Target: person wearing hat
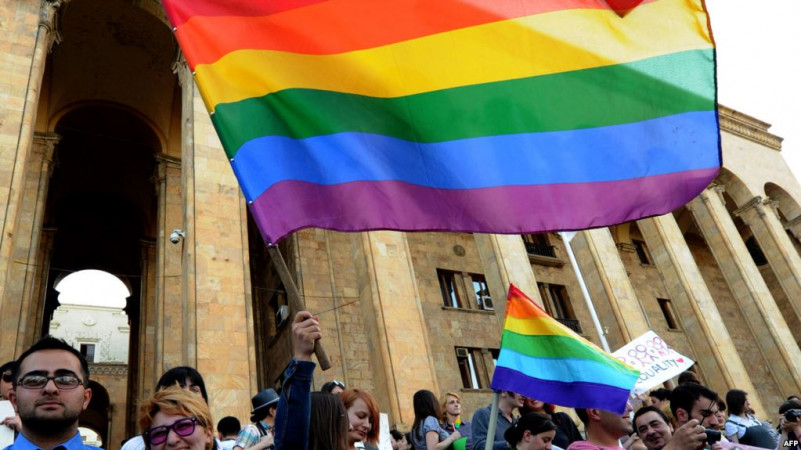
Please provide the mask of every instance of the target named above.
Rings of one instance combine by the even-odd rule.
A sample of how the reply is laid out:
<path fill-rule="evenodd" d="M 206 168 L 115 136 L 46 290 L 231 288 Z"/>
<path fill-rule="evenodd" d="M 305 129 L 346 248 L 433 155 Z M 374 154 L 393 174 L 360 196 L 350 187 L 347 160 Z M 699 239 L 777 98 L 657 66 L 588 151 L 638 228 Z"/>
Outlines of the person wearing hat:
<path fill-rule="evenodd" d="M 253 424 L 247 425 L 241 430 L 233 447 L 234 450 L 253 450 L 272 449 L 274 446 L 274 434 L 272 429 L 275 424 L 275 420 L 279 397 L 274 389 L 269 388 L 260 392 L 252 398 L 252 403 L 253 409 L 251 413 L 251 420 Z"/>

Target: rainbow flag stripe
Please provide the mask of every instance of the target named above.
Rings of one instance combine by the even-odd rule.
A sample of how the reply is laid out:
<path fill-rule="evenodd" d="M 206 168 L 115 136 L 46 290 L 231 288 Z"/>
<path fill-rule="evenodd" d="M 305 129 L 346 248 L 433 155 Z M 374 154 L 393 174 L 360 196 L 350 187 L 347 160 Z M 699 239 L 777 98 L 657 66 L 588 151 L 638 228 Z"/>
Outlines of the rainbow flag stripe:
<path fill-rule="evenodd" d="M 703 0 L 644 0 L 621 16 L 603 0 L 272 0 L 166 0 L 162 1 L 225 150 L 266 241 L 274 242 L 298 229 L 312 226 L 345 231 L 379 229 L 464 231 L 514 233 L 598 227 L 671 211 L 690 200 L 713 179 L 720 165 L 713 44 Z"/>
<path fill-rule="evenodd" d="M 500 353 L 491 384 L 492 389 L 511 391 L 550 403 L 563 406 L 601 409 L 623 413 L 629 396 L 639 376 L 639 371 L 615 358 L 552 318 L 538 305 L 512 284 L 508 295 L 506 315 Z"/>

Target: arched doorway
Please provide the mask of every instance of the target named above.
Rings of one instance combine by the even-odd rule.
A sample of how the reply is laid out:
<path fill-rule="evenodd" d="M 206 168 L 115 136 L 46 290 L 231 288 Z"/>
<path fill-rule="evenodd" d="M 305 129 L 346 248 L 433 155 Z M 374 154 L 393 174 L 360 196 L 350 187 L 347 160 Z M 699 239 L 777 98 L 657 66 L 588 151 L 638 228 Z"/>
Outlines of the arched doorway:
<path fill-rule="evenodd" d="M 92 396 L 88 408 L 83 412 L 79 418 L 79 427 L 91 430 L 97 434 L 100 444 L 104 448 L 112 448 L 109 441 L 110 423 L 109 419 L 110 413 L 110 401 L 109 394 L 105 387 L 96 381 L 90 380 L 89 387 L 92 391 Z"/>

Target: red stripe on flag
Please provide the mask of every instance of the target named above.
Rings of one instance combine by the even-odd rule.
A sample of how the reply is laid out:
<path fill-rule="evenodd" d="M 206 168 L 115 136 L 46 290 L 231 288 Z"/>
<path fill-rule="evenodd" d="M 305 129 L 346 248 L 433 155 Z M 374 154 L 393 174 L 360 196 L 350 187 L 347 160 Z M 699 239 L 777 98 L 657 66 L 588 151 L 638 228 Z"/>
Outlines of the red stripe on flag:
<path fill-rule="evenodd" d="M 190 0 L 163 0 L 163 5 L 173 27 L 178 27 L 194 16 L 266 16 L 326 1 L 329 0 L 273 0 L 265 1 L 243 0 Z"/>

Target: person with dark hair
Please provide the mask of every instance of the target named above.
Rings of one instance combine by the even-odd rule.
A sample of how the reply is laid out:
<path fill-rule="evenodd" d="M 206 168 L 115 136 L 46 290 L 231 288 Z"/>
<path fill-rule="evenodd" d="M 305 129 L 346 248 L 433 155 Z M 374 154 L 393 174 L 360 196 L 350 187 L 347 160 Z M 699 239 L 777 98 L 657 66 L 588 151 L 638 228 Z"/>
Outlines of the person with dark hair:
<path fill-rule="evenodd" d="M 412 434 L 412 443 L 417 449 L 426 450 L 444 450 L 451 446 L 453 442 L 461 438 L 461 434 L 457 429 L 450 434 L 439 426 L 439 418 L 443 415 L 434 393 L 428 390 L 418 390 L 413 397 L 413 405 L 415 417 L 411 432 Z"/>
<path fill-rule="evenodd" d="M 794 450 L 801 450 L 801 445 L 798 443 L 801 438 L 801 402 L 793 400 L 788 400 L 780 406 L 779 410 L 780 418 L 779 428 L 781 433 L 779 440 L 779 448 Z"/>
<path fill-rule="evenodd" d="M 155 387 L 155 393 L 170 387 L 176 386 L 202 398 L 208 404 L 208 396 L 203 378 L 197 370 L 191 367 L 185 366 L 180 366 L 170 369 L 162 374 Z M 142 450 L 146 448 L 142 435 L 137 435 L 126 441 L 121 448 L 121 450 Z M 217 447 L 216 439 L 213 443 L 213 448 Z"/>
<path fill-rule="evenodd" d="M 652 405 L 642 407 L 633 415 L 633 422 L 634 430 L 638 435 L 648 450 L 662 450 L 672 438 L 673 430 L 668 418 L 659 407 Z M 701 443 L 706 434 L 701 433 L 702 439 Z"/>
<path fill-rule="evenodd" d="M 403 433 L 394 428 L 390 431 L 391 441 L 391 445 L 393 450 L 409 450 L 412 448 L 411 444 L 407 441 L 406 434 Z"/>
<path fill-rule="evenodd" d="M 191 367 L 185 366 L 180 366 L 171 369 L 163 374 L 157 383 L 156 388 L 157 391 L 173 385 L 177 385 L 181 388 L 189 391 L 202 397 L 207 404 L 208 402 L 208 396 L 203 378 L 197 370 Z"/>
<path fill-rule="evenodd" d="M 15 361 L 9 361 L 0 366 L 0 374 L 2 378 L 0 378 L 0 400 L 8 400 L 8 393 L 13 387 L 12 378 L 13 380 L 13 372 Z"/>
<path fill-rule="evenodd" d="M 373 396 L 367 391 L 356 389 L 349 389 L 339 394 L 346 408 L 350 425 L 349 434 L 349 449 L 357 449 L 356 443 L 360 443 L 366 449 L 376 448 L 378 440 L 380 419 L 378 406 Z"/>
<path fill-rule="evenodd" d="M 509 449 L 508 444 L 503 438 L 505 432 L 513 423 L 513 410 L 523 406 L 523 395 L 509 391 L 500 391 L 497 417 L 493 418 L 490 417 L 491 405 L 476 410 L 472 418 L 472 449 L 468 450 L 484 450 L 490 421 L 491 419 L 496 421 L 496 429 L 492 450 Z"/>
<path fill-rule="evenodd" d="M 762 448 L 775 448 L 776 444 L 776 440 L 768 428 L 754 417 L 748 414 L 750 408 L 750 404 L 748 400 L 748 394 L 742 390 L 734 389 L 727 392 L 726 397 L 726 402 L 729 408 L 729 417 L 725 424 L 725 435 L 729 441 Z"/>
<path fill-rule="evenodd" d="M 2 377 L 0 380 L 0 401 L 4 400 L 8 400 L 8 392 L 13 389 L 13 374 L 15 361 L 10 361 L 0 366 L 0 373 Z M 0 424 L 4 425 L 10 428 L 15 432 L 19 431 L 21 427 L 20 417 L 16 414 L 7 417 L 3 417 L 0 421 Z"/>
<path fill-rule="evenodd" d="M 241 423 L 236 417 L 230 416 L 226 416 L 217 423 L 217 430 L 221 450 L 230 450 L 232 449 L 241 430 Z"/>
<path fill-rule="evenodd" d="M 320 392 L 332 394 L 336 395 L 344 391 L 346 388 L 344 383 L 340 381 L 336 380 L 332 380 L 324 383 L 320 391 Z"/>
<path fill-rule="evenodd" d="M 13 444 L 5 448 L 8 450 L 65 448 L 71 450 L 97 448 L 84 445 L 78 430 L 79 416 L 88 406 L 93 393 L 89 387 L 89 365 L 80 353 L 64 341 L 48 335 L 38 341 L 21 355 L 12 371 L 12 379 L 13 389 L 8 392 L 9 399 L 20 417 L 21 429 Z"/>
<path fill-rule="evenodd" d="M 702 445 L 706 439 L 706 434 L 703 427 L 698 426 L 698 421 L 693 420 L 674 431 L 668 417 L 662 409 L 654 406 L 646 406 L 639 409 L 635 414 L 633 419 L 635 431 L 639 436 L 648 450 L 676 450 L 695 449 Z"/>
<path fill-rule="evenodd" d="M 311 397 L 311 411 L 309 433 L 308 450 L 348 450 L 348 433 L 349 425 L 347 417 L 347 412 L 339 396 L 321 392 L 312 392 Z"/>
<path fill-rule="evenodd" d="M 567 450 L 601 450 L 621 448 L 632 449 L 645 448 L 637 435 L 629 436 L 621 447 L 620 439 L 631 434 L 633 430 L 631 417 L 632 407 L 628 402 L 623 414 L 593 408 L 575 408 L 576 414 L 585 425 L 586 435 L 586 440 L 573 442 Z"/>
<path fill-rule="evenodd" d="M 189 450 L 211 450 L 214 442 L 212 418 L 207 403 L 184 389 L 174 386 L 170 386 L 164 389 L 157 391 L 140 406 L 139 423 L 147 450 L 173 449 L 178 448 Z"/>
<path fill-rule="evenodd" d="M 718 410 L 716 413 L 716 418 L 719 424 L 715 429 L 716 429 L 725 433 L 726 419 L 726 412 L 727 406 L 725 402 L 720 398 L 718 398 Z"/>
<path fill-rule="evenodd" d="M 716 414 L 718 407 L 717 401 L 718 397 L 717 393 L 706 387 L 699 384 L 690 382 L 680 385 L 671 392 L 670 403 L 671 410 L 678 423 L 680 428 L 689 423 L 696 429 L 702 431 L 705 429 L 714 429 L 719 426 Z M 714 450 L 722 448 L 719 442 L 713 442 L 709 447 Z M 698 448 L 704 448 L 704 443 L 701 443 Z"/>
<path fill-rule="evenodd" d="M 567 413 L 561 412 L 555 412 L 554 405 L 538 400 L 526 397 L 524 399 L 524 405 L 520 410 L 521 416 L 529 412 L 536 412 L 546 415 L 556 426 L 556 434 L 553 440 L 553 445 L 562 448 L 567 448 L 571 443 L 583 439 L 574 421 Z"/>
<path fill-rule="evenodd" d="M 678 378 L 678 385 L 680 386 L 687 383 L 693 383 L 700 384 L 700 381 L 697 375 L 694 371 L 688 370 L 681 373 Z"/>
<path fill-rule="evenodd" d="M 261 391 L 252 398 L 252 404 L 253 408 L 250 419 L 252 423 L 243 427 L 238 436 L 233 448 L 245 450 L 254 450 L 269 449 L 274 447 L 274 433 L 272 429 L 274 427 L 279 397 L 276 391 L 272 387 Z"/>
<path fill-rule="evenodd" d="M 530 412 L 522 415 L 518 421 L 504 433 L 504 438 L 510 447 L 519 450 L 550 450 L 554 448 L 552 442 L 556 433 L 556 426 L 546 415 L 534 412 Z"/>
<path fill-rule="evenodd" d="M 661 407 L 664 404 L 668 403 L 671 390 L 664 388 L 659 388 L 649 393 L 650 401 L 651 399 L 651 404 L 657 407 Z"/>

